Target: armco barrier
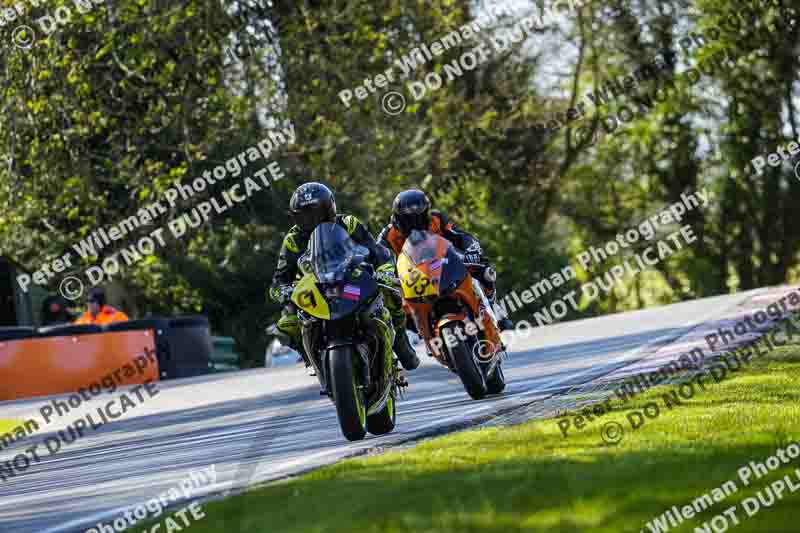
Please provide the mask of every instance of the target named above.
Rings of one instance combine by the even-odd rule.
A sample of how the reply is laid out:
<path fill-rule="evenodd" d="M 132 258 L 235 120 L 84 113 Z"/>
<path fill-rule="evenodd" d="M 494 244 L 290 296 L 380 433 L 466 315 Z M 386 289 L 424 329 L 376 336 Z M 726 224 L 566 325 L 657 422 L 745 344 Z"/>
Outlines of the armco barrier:
<path fill-rule="evenodd" d="M 69 324 L 44 328 L 0 328 L 0 401 L 75 392 L 132 363 L 136 358 L 148 353 L 156 353 L 157 363 L 149 364 L 144 373 L 125 376 L 122 384 L 136 384 L 163 379 L 190 377 L 213 372 L 211 360 L 212 345 L 208 320 L 203 315 L 171 318 L 156 317 L 102 326 Z"/>

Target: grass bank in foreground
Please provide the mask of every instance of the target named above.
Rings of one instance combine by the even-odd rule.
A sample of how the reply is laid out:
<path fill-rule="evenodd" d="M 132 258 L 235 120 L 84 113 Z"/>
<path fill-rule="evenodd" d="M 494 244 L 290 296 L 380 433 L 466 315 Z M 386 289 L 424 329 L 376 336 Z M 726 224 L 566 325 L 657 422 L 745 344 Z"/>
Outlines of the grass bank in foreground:
<path fill-rule="evenodd" d="M 749 518 L 740 503 L 787 474 L 800 486 L 795 470 L 800 467 L 800 457 L 746 486 L 736 472 L 751 461 L 764 461 L 791 442 L 800 442 L 800 346 L 781 348 L 686 402 L 686 406 L 663 412 L 636 431 L 628 431 L 618 445 L 608 446 L 601 441 L 600 426 L 613 421 L 630 428 L 626 414 L 653 401 L 661 402 L 667 387 L 656 388 L 627 404 L 612 403 L 615 411 L 564 439 L 554 420 L 541 420 L 514 427 L 468 431 L 428 441 L 409 450 L 345 461 L 300 478 L 203 506 L 207 517 L 191 526 L 192 533 L 245 532 L 406 532 L 410 533 L 547 531 L 580 532 L 660 531 L 652 521 L 660 516 L 669 531 L 692 532 L 736 504 L 737 527 L 730 519 L 727 527 L 738 532 L 796 532 L 800 523 L 800 492 L 785 491 L 782 499 Z M 675 528 L 662 514 L 673 505 L 682 508 L 731 480 L 738 490 Z M 707 531 L 725 531 L 719 518 Z"/>

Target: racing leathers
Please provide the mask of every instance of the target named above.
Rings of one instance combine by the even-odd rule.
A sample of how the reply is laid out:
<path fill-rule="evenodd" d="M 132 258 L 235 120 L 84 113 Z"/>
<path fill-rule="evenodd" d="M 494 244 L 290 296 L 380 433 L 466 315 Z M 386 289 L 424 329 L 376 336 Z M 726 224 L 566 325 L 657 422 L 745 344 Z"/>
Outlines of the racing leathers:
<path fill-rule="evenodd" d="M 281 317 L 277 324 L 278 331 L 289 338 L 291 347 L 300 352 L 308 364 L 307 356 L 303 348 L 301 326 L 294 307 L 289 305 L 293 286 L 299 278 L 300 270 L 298 261 L 307 248 L 310 234 L 306 234 L 295 224 L 284 237 L 269 293 L 270 298 L 277 303 L 285 306 Z M 389 250 L 377 242 L 365 225 L 352 215 L 336 215 L 336 223 L 344 228 L 354 242 L 367 248 L 370 252 L 367 260 L 375 269 L 375 276 L 379 283 L 391 286 L 396 284 L 394 260 Z M 402 300 L 397 293 L 382 288 L 381 292 L 389 315 L 387 321 L 392 323 L 396 334 L 387 333 L 387 346 L 396 350 L 411 350 L 411 354 L 403 353 L 407 358 L 400 357 L 405 366 L 410 357 L 417 358 L 416 354 L 410 346 L 405 333 L 405 315 L 402 309 Z"/>
<path fill-rule="evenodd" d="M 430 226 L 429 231 L 445 238 L 452 243 L 459 252 L 464 255 L 464 262 L 488 267 L 488 260 L 484 257 L 480 243 L 474 236 L 457 228 L 444 213 L 431 209 L 430 216 Z M 391 223 L 381 231 L 378 239 L 380 244 L 394 251 L 396 255 L 400 254 L 407 238 Z M 494 302 L 496 289 L 494 281 L 490 281 L 486 276 L 481 276 L 479 280 L 489 300 Z"/>

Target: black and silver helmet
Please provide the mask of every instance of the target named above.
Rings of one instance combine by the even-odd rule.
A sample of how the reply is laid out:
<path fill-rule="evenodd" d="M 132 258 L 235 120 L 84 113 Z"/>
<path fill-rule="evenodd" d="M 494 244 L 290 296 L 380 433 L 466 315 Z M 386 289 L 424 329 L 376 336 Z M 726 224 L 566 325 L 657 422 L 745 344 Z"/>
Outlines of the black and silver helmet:
<path fill-rule="evenodd" d="M 294 221 L 304 232 L 309 234 L 320 224 L 324 222 L 335 222 L 337 211 L 333 192 L 325 185 L 313 182 L 300 185 L 291 197 L 289 211 Z"/>

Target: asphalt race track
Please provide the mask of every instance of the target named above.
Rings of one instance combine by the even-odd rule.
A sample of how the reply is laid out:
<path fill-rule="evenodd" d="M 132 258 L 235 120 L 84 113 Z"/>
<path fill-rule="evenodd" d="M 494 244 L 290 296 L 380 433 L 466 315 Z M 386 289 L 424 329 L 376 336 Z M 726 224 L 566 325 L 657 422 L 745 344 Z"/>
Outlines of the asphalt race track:
<path fill-rule="evenodd" d="M 377 447 L 384 447 L 466 425 L 555 394 L 571 386 L 610 375 L 687 336 L 694 328 L 730 317 L 746 303 L 758 302 L 761 308 L 790 289 L 781 287 L 705 299 L 652 309 L 536 328 L 527 339 L 517 340 L 506 364 L 507 391 L 501 396 L 480 401 L 470 401 L 456 377 L 426 358 L 419 370 L 406 374 L 411 385 L 406 398 L 398 403 L 398 426 L 394 433 L 380 438 L 370 437 L 359 443 L 347 443 L 341 435 L 333 406 L 327 398 L 320 397 L 318 384 L 300 366 L 237 372 L 158 384 L 158 394 L 129 410 L 122 418 L 82 437 L 50 456 L 44 453 L 41 462 L 0 483 L 0 532 L 58 532 L 85 531 L 99 522 L 119 517 L 121 511 L 180 484 L 190 473 L 214 464 L 217 480 L 205 490 L 215 494 L 299 473 Z M 40 433 L 0 451 L 0 463 L 7 461 L 108 401 L 105 393 L 45 427 Z M 42 400 L 10 402 L 0 405 L 0 419 L 41 419 L 38 410 L 46 401 Z"/>

